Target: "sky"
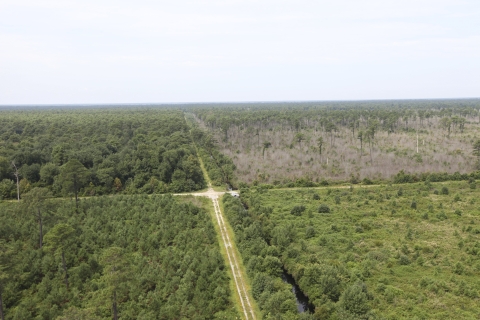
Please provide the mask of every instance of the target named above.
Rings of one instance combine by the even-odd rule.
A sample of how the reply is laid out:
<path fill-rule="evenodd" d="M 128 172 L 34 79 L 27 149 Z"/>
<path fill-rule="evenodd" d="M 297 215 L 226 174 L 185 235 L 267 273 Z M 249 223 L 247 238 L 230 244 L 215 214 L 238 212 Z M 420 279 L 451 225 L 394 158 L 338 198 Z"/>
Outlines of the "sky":
<path fill-rule="evenodd" d="M 459 98 L 480 97 L 480 0 L 338 0 L 334 1 L 312 0 L 177 0 L 173 1 L 155 0 L 0 0 L 0 105 L 27 104 L 152 103 L 340 100 Z"/>

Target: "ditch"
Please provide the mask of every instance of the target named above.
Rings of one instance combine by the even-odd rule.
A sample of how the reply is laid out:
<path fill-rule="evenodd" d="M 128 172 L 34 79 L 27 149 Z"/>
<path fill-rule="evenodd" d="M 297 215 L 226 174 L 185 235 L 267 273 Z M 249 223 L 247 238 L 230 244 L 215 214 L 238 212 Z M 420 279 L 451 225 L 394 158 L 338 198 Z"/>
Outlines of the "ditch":
<path fill-rule="evenodd" d="M 284 282 L 290 284 L 292 287 L 292 292 L 294 293 L 296 300 L 297 311 L 300 313 L 309 312 L 307 313 L 312 313 L 314 312 L 314 308 L 313 304 L 310 303 L 308 298 L 301 290 L 295 281 L 295 280 L 292 275 L 291 275 L 284 269 L 283 269 L 281 277 Z"/>

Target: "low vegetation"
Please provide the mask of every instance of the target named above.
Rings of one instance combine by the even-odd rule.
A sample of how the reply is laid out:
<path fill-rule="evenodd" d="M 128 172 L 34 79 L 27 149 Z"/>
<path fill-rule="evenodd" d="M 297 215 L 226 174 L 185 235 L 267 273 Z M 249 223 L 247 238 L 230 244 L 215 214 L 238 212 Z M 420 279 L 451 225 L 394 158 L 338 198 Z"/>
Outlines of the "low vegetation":
<path fill-rule="evenodd" d="M 279 295 L 286 311 L 291 310 L 291 299 L 280 283 L 279 273 L 285 268 L 293 277 L 315 307 L 314 317 L 320 319 L 474 319 L 478 316 L 480 261 L 479 191 L 473 181 L 438 183 L 425 182 L 403 185 L 397 185 L 287 190 L 271 190 L 259 187 L 242 190 L 241 198 L 248 210 L 241 206 L 239 200 L 226 195 L 226 213 L 236 233 L 238 243 L 251 277 L 255 296 L 266 311 L 273 295 Z M 237 201 L 236 214 L 228 214 L 230 203 Z"/>

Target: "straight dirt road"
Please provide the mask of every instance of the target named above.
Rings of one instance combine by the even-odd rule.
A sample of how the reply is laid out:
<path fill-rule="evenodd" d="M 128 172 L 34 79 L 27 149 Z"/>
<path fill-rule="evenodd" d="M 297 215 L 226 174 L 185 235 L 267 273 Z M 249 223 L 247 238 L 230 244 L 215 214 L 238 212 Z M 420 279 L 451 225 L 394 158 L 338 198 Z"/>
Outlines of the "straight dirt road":
<path fill-rule="evenodd" d="M 226 262 L 230 267 L 235 285 L 236 289 L 236 293 L 240 302 L 242 308 L 242 312 L 246 320 L 250 319 L 254 320 L 256 319 L 254 307 L 252 306 L 253 300 L 250 296 L 245 283 L 245 280 L 242 274 L 239 261 L 242 261 L 238 258 L 227 227 L 228 222 L 226 222 L 220 206 L 218 200 L 226 192 L 220 192 L 214 191 L 209 182 L 209 187 L 207 191 L 197 193 L 179 194 L 175 194 L 176 196 L 189 195 L 207 197 L 211 199 L 213 204 L 216 220 L 226 254 Z"/>

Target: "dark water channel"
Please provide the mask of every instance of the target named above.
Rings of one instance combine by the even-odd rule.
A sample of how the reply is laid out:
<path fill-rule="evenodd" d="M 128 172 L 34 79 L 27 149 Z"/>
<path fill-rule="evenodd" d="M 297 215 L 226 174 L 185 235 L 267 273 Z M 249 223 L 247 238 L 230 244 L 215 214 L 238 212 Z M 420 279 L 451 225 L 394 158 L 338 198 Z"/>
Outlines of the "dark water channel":
<path fill-rule="evenodd" d="M 309 302 L 308 298 L 300 289 L 296 283 L 294 278 L 284 270 L 283 269 L 282 276 L 282 280 L 292 286 L 292 291 L 296 297 L 296 301 L 297 309 L 299 313 L 307 312 L 312 313 L 314 312 L 314 306 Z"/>

